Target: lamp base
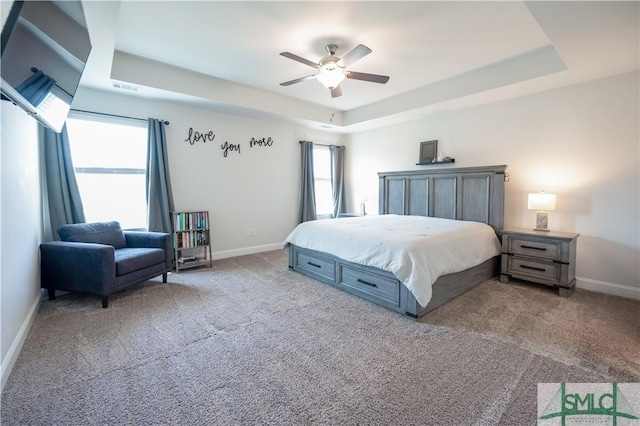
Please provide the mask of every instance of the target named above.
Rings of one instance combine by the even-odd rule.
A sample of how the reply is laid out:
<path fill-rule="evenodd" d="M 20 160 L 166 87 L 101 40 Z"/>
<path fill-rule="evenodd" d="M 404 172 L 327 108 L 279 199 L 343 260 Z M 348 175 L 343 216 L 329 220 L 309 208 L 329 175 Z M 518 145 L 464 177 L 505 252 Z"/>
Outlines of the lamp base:
<path fill-rule="evenodd" d="M 544 211 L 538 211 L 536 215 L 536 226 L 533 230 L 540 231 L 548 232 L 550 231 L 548 227 L 548 213 Z"/>

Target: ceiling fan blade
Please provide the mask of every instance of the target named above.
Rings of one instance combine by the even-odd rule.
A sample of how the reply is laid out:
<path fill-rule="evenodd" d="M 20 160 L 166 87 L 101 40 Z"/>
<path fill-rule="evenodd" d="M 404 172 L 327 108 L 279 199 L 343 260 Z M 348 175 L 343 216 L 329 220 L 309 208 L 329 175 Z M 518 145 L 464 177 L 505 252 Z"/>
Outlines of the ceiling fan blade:
<path fill-rule="evenodd" d="M 333 99 L 334 98 L 342 96 L 342 92 L 340 86 L 334 87 L 336 88 L 331 89 L 331 93 Z"/>
<path fill-rule="evenodd" d="M 316 78 L 317 75 L 312 75 L 304 77 L 303 77 L 285 82 L 279 84 L 282 86 L 287 86 L 301 82 L 312 79 Z"/>
<path fill-rule="evenodd" d="M 340 59 L 337 63 L 340 67 L 345 68 L 372 52 L 372 50 L 365 46 L 360 44 L 350 51 Z"/>
<path fill-rule="evenodd" d="M 372 82 L 384 84 L 388 82 L 389 76 L 380 75 L 356 72 L 352 71 L 345 72 L 347 78 Z"/>
<path fill-rule="evenodd" d="M 280 55 L 296 61 L 304 64 L 317 69 L 319 66 L 318 64 L 310 61 L 306 59 L 289 52 L 281 52 Z"/>

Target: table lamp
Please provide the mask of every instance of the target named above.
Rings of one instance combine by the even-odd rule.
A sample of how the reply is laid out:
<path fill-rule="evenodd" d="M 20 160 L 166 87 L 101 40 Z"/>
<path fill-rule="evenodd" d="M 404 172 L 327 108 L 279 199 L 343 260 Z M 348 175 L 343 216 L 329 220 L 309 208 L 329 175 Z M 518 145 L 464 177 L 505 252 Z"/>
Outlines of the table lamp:
<path fill-rule="evenodd" d="M 364 216 L 364 215 L 368 214 L 366 212 L 366 205 L 367 201 L 368 201 L 366 196 L 362 196 L 361 198 L 360 207 L 360 215 Z"/>
<path fill-rule="evenodd" d="M 538 231 L 549 231 L 548 224 L 548 211 L 553 211 L 556 207 L 556 194 L 547 194 L 542 191 L 539 193 L 528 193 L 528 210 L 537 210 L 536 219 L 536 226 L 534 229 Z"/>

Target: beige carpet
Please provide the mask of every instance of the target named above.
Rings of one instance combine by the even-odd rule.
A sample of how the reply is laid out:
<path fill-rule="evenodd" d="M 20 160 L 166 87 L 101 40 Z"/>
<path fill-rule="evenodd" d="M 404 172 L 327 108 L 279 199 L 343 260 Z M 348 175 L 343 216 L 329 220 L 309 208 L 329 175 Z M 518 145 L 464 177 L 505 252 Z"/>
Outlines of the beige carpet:
<path fill-rule="evenodd" d="M 537 382 L 640 382 L 640 302 L 577 290 L 571 299 L 562 299 L 547 289 L 521 284 L 502 284 L 492 279 L 417 322 L 288 270 L 285 250 L 216 261 L 214 267 L 171 274 L 167 285 L 155 279 L 112 297 L 108 309 L 102 309 L 98 298 L 64 293 L 54 302 L 44 301 L 2 395 L 2 425 L 171 424 L 297 424 L 428 424 L 435 425 L 536 424 Z"/>
<path fill-rule="evenodd" d="M 535 352 L 542 353 L 616 376 L 633 378 L 635 382 L 640 382 L 640 301 L 577 289 L 569 298 L 558 297 L 557 293 L 545 286 L 513 281 L 507 285 L 496 280 L 485 283 L 462 297 L 458 298 L 420 320 L 427 324 L 441 325 L 460 330 L 479 332 L 488 335 L 495 335 Z"/>

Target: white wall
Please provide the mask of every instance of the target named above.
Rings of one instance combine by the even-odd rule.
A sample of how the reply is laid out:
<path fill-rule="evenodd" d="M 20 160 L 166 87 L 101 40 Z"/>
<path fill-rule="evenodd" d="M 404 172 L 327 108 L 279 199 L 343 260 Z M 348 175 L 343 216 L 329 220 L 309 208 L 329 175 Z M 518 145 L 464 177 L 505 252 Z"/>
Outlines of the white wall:
<path fill-rule="evenodd" d="M 3 387 L 25 339 L 39 303 L 40 291 L 38 247 L 42 239 L 42 215 L 40 181 L 38 131 L 37 122 L 20 109 L 9 102 L 3 100 L 0 104 L 1 120 L 1 150 L 0 253 L 0 323 L 1 333 L 0 348 L 2 379 Z"/>
<path fill-rule="evenodd" d="M 175 103 L 137 99 L 124 95 L 120 96 L 94 90 L 79 89 L 72 108 L 142 118 L 153 117 L 168 120 L 167 133 L 170 170 L 176 210 L 209 210 L 212 220 L 212 247 L 214 259 L 280 248 L 287 234 L 297 225 L 299 196 L 300 164 L 300 139 L 324 143 L 338 143 L 339 135 L 315 131 L 289 123 L 261 120 L 222 114 L 200 108 Z M 190 128 L 201 133 L 212 131 L 215 136 L 213 141 L 190 143 L 186 141 Z M 274 141 L 272 146 L 249 148 L 250 139 L 270 138 Z M 225 143 L 240 144 L 240 153 L 230 150 L 225 159 L 221 145 Z M 255 236 L 246 237 L 247 228 L 255 229 Z"/>
<path fill-rule="evenodd" d="M 506 186 L 505 207 L 505 227 L 533 228 L 535 221 L 535 212 L 526 210 L 526 193 L 544 190 L 558 195 L 557 210 L 549 214 L 550 229 L 579 233 L 577 260 L 578 286 L 640 299 L 640 141 L 639 74 L 635 72 L 465 110 L 443 112 L 424 119 L 351 135 L 346 142 L 348 192 L 354 193 L 364 190 L 367 194 L 367 211 L 376 212 L 378 207 L 377 172 L 416 169 L 420 141 L 438 139 L 438 152 L 455 158 L 455 166 L 507 164 L 510 181 Z M 356 199 L 350 207 L 354 212 L 357 208 Z"/>

